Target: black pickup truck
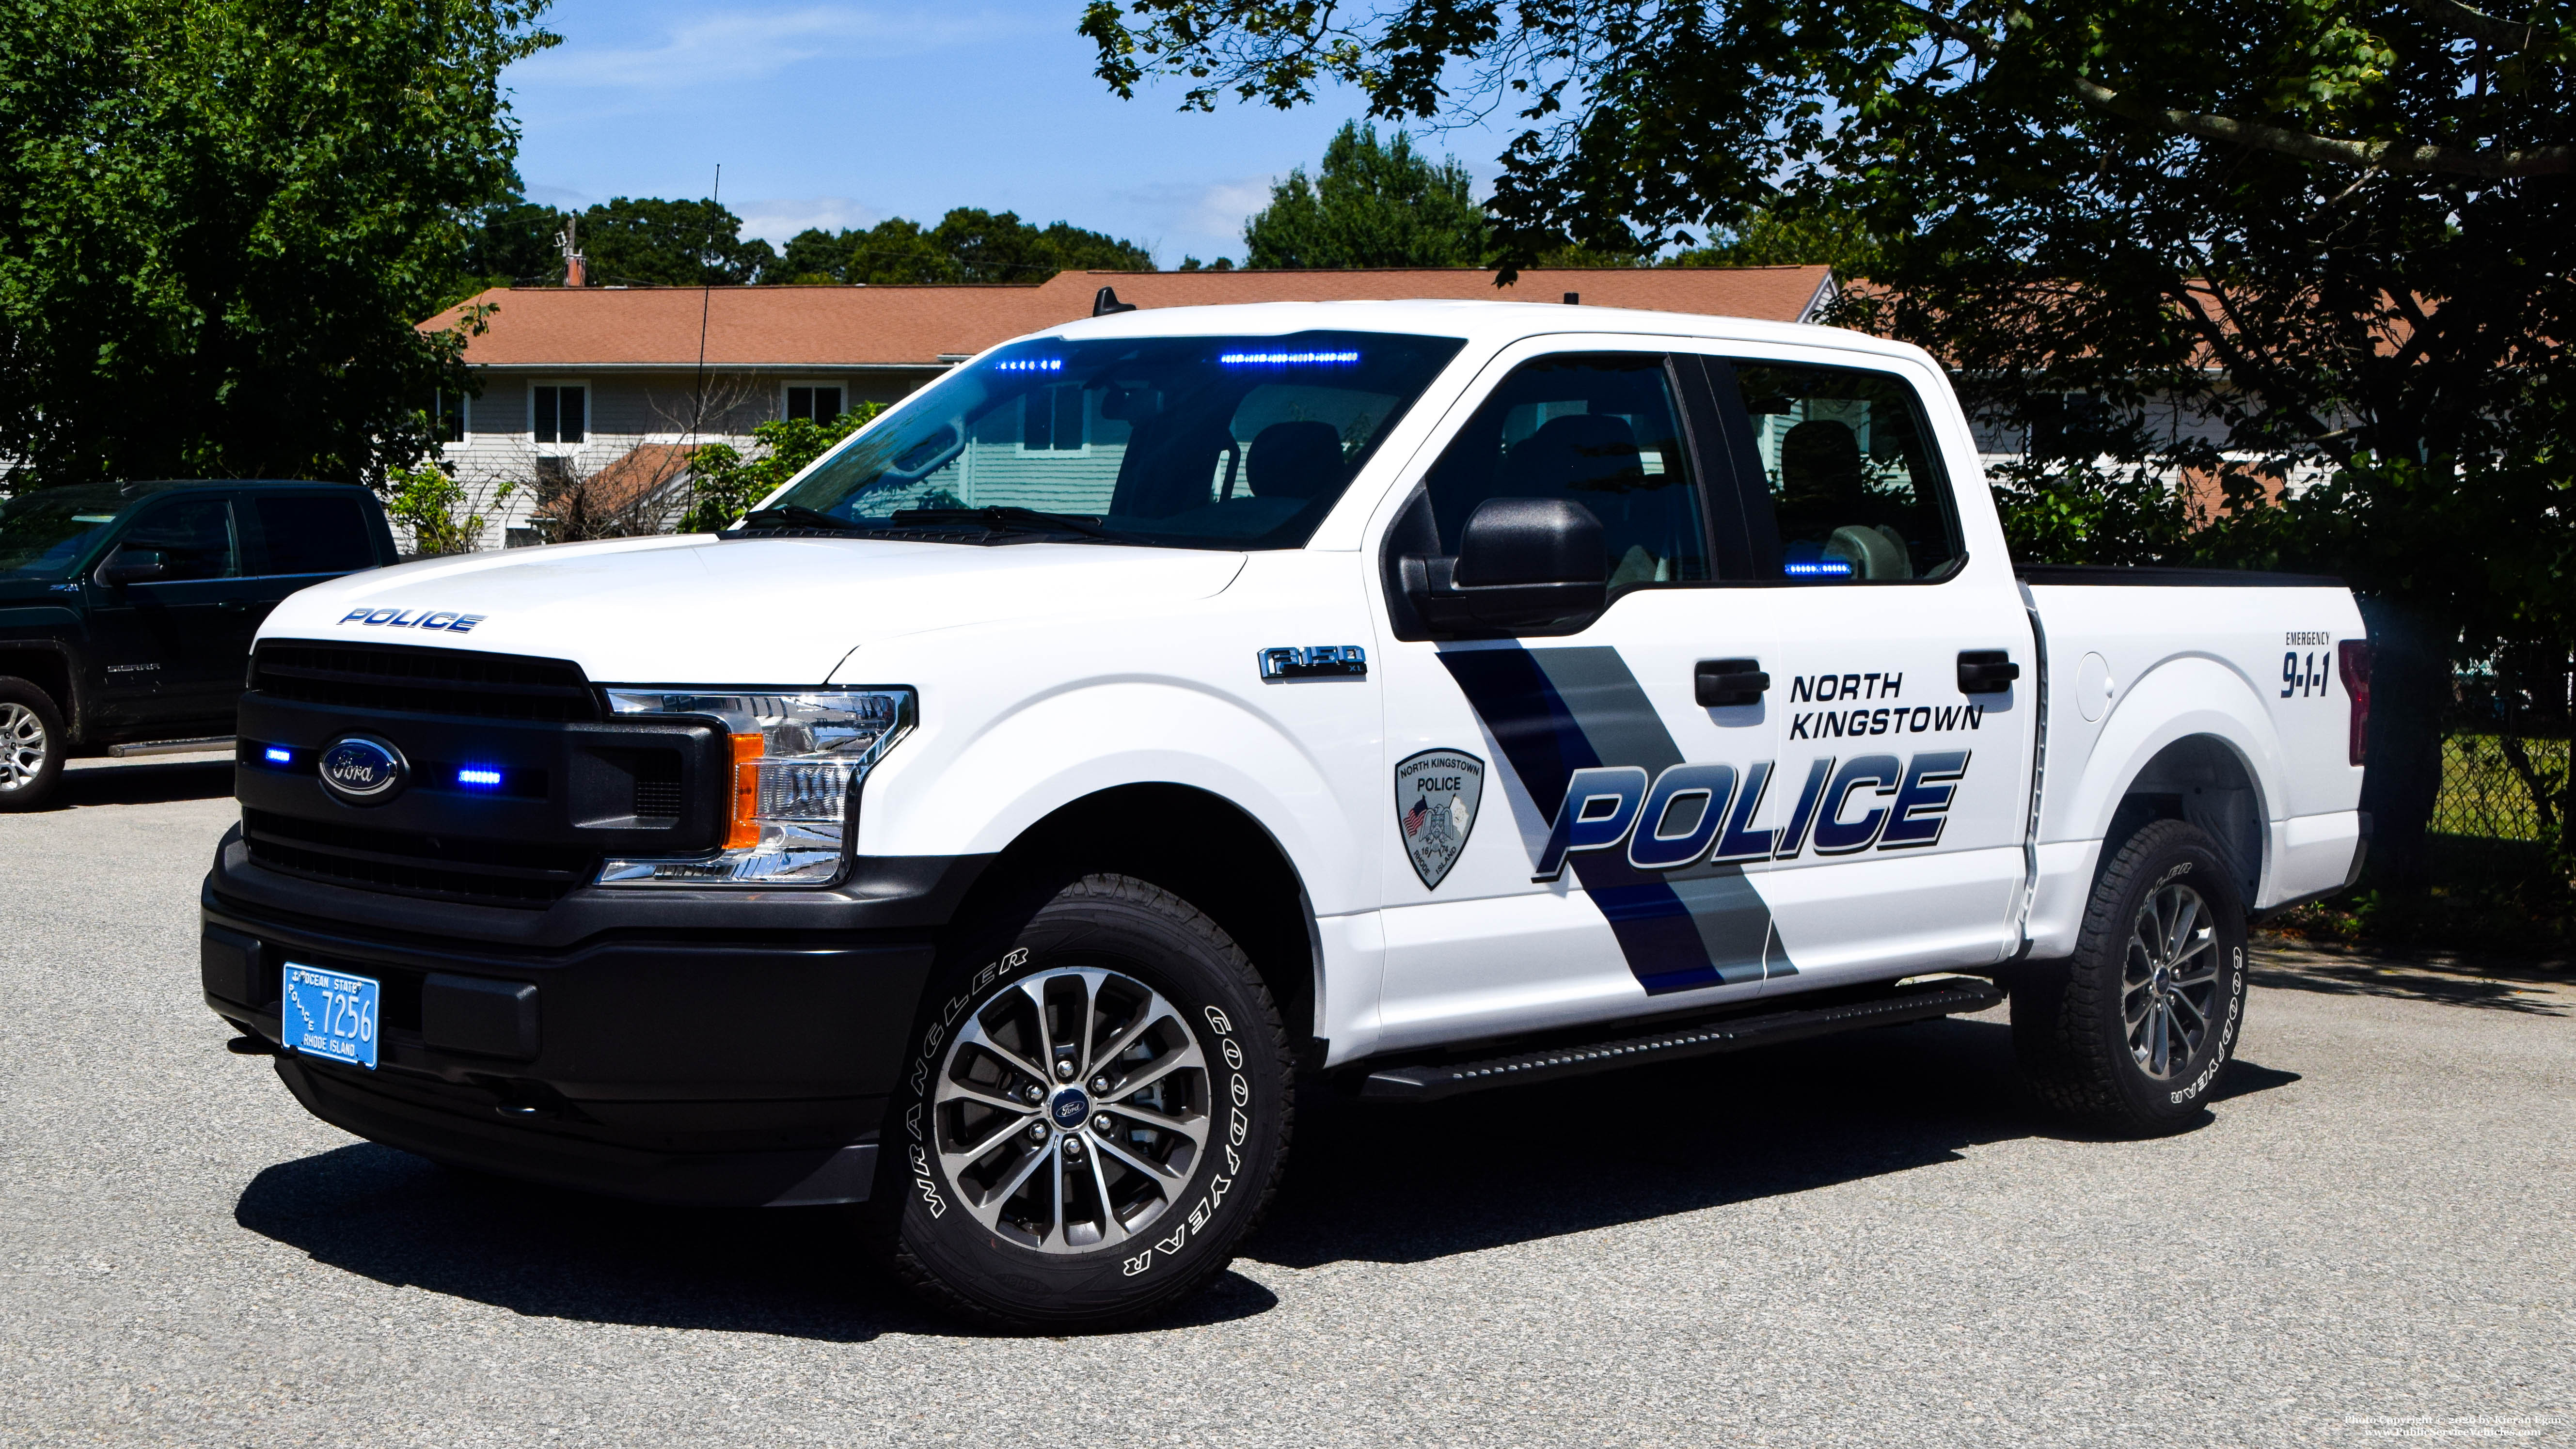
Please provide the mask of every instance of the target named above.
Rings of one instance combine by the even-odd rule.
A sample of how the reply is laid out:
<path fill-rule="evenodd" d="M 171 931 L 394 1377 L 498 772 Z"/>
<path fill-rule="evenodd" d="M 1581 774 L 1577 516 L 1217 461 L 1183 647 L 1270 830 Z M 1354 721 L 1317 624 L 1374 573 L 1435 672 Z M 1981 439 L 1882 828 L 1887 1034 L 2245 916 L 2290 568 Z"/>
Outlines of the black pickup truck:
<path fill-rule="evenodd" d="M 395 544 L 381 505 L 367 489 L 347 484 L 224 480 L 135 482 L 34 491 L 0 501 L 0 812 L 38 808 L 55 791 L 66 757 L 229 743 L 252 637 L 272 606 L 315 582 L 395 562 Z"/>

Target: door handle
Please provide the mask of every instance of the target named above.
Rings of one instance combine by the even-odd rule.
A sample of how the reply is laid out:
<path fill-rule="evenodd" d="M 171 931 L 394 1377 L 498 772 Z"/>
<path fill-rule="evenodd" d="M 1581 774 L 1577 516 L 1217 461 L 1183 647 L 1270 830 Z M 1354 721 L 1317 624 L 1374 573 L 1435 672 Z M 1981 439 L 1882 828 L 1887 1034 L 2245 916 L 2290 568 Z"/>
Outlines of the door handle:
<path fill-rule="evenodd" d="M 1761 669 L 1758 659 L 1730 658 L 1698 661 L 1695 667 L 1695 695 L 1697 703 L 1705 708 L 1757 703 L 1770 686 L 1770 676 Z"/>
<path fill-rule="evenodd" d="M 1961 694 L 2004 693 L 2020 676 L 2020 666 L 2010 660 L 2005 649 L 1962 650 L 1957 657 L 1957 684 Z"/>

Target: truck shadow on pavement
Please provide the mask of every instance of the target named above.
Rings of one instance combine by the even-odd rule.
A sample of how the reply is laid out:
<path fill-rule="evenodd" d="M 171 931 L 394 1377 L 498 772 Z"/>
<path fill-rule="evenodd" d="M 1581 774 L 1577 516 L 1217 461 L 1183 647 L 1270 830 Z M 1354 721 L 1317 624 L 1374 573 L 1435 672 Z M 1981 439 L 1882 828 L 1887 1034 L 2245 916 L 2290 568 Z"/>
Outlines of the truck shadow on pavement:
<path fill-rule="evenodd" d="M 227 758 L 213 761 L 142 764 L 124 763 L 65 771 L 56 799 L 37 813 L 50 813 L 88 806 L 148 804 L 228 797 L 234 793 L 234 763 Z"/>
<path fill-rule="evenodd" d="M 1964 1149 L 2003 1140 L 2062 1135 L 2025 1103 L 2014 1080 L 2007 1027 L 1992 1021 L 1950 1019 L 1703 1061 L 1627 1070 L 1539 1088 L 1505 1089 L 1412 1109 L 1332 1103 L 1302 1118 L 1287 1184 L 1242 1258 L 1298 1269 L 1339 1261 L 1414 1262 L 1879 1177 L 1961 1158 Z M 919 1309 L 860 1261 L 856 1209 L 708 1210 L 653 1207 L 450 1171 L 393 1149 L 359 1143 L 263 1170 L 236 1203 L 239 1225 L 342 1270 L 542 1317 L 861 1342 L 885 1333 L 950 1334 L 959 1328 Z M 1240 1273 L 1229 1273 L 1156 1330 L 1224 1322 L 1266 1313 L 1277 1297 Z M 2299 1077 L 2239 1061 L 2214 1100 L 2267 1090 Z"/>

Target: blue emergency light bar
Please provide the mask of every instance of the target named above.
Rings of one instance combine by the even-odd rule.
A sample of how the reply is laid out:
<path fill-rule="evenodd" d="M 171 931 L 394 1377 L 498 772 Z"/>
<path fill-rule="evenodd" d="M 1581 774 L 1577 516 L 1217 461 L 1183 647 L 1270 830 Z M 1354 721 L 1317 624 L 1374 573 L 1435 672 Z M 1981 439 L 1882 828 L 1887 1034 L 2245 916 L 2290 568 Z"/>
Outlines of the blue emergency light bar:
<path fill-rule="evenodd" d="M 1359 351 L 1301 351 L 1297 352 L 1237 352 L 1220 354 L 1216 361 L 1223 366 L 1250 366 L 1269 367 L 1323 365 L 1354 365 L 1362 359 Z"/>
<path fill-rule="evenodd" d="M 1060 358 L 1025 358 L 1003 360 L 992 364 L 992 370 L 1005 373 L 1051 373 L 1063 371 L 1064 361 Z"/>

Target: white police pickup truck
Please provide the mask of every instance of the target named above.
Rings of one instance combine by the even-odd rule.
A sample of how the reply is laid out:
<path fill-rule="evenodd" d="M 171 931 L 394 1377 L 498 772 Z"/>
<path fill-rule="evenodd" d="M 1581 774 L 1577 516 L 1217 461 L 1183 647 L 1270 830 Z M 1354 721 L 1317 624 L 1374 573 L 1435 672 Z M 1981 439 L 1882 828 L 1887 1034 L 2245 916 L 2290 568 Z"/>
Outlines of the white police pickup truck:
<path fill-rule="evenodd" d="M 267 619 L 240 712 L 239 826 L 203 886 L 205 999 L 322 1119 L 438 1161 L 654 1200 L 750 1204 L 868 1202 L 872 1237 L 903 1279 L 960 1311 L 1017 1325 L 1113 1322 L 1166 1308 L 1222 1268 L 1279 1180 L 1301 1075 L 1365 1098 L 1416 1100 L 2011 1003 L 2022 1066 L 2042 1099 L 2103 1129 L 2155 1133 L 2195 1121 L 2242 1025 L 2248 915 L 2348 885 L 2367 835 L 2358 801 L 2370 655 L 2352 598 L 2331 580 L 2014 568 L 1960 407 L 1924 352 L 1836 330 L 1577 307 L 1425 301 L 1122 311 L 1000 346 L 884 414 L 728 531 L 431 560 L 308 589 Z"/>

